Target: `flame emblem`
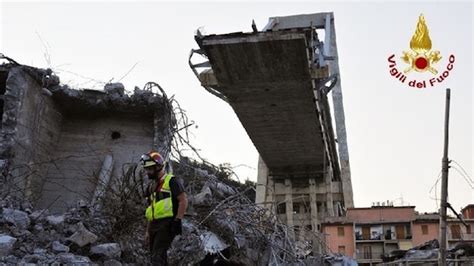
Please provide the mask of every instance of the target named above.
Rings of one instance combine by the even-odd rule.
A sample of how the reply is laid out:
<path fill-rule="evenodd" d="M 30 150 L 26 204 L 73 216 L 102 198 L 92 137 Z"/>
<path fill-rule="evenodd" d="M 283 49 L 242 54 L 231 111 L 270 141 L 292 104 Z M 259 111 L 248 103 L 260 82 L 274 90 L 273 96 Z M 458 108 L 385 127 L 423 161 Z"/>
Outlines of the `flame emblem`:
<path fill-rule="evenodd" d="M 410 42 L 410 47 L 412 51 L 406 52 L 405 50 L 401 59 L 406 63 L 410 65 L 404 72 L 407 73 L 413 70 L 421 72 L 429 71 L 434 74 L 436 74 L 439 72 L 431 66 L 441 60 L 441 56 L 439 51 L 431 51 L 432 43 L 429 35 L 429 31 L 424 18 L 423 13 L 419 17 L 417 25 L 416 30 Z"/>

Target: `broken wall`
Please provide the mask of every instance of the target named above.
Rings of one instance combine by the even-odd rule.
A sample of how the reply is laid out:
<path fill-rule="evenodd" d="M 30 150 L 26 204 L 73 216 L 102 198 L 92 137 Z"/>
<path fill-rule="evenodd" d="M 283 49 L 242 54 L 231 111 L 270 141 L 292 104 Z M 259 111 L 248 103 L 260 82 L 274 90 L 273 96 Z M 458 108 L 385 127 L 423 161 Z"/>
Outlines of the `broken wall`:
<path fill-rule="evenodd" d="M 14 190 L 27 190 L 27 196 L 34 199 L 38 198 L 48 166 L 48 162 L 52 159 L 53 152 L 53 148 L 59 139 L 62 116 L 52 99 L 42 94 L 42 87 L 22 68 L 12 68 L 8 73 L 8 77 L 6 81 L 6 90 L 4 98 L 5 103 L 2 121 L 2 132 L 1 155 L 3 159 L 11 159 L 10 163 L 12 166 L 12 175 L 16 177 Z"/>
<path fill-rule="evenodd" d="M 45 208 L 52 203 L 52 209 L 67 209 L 68 205 L 74 204 L 80 199 L 87 200 L 91 198 L 96 188 L 100 171 L 104 160 L 107 155 L 112 156 L 113 166 L 111 175 L 117 177 L 122 176 L 124 170 L 139 159 L 140 155 L 153 147 L 153 117 L 125 116 L 116 117 L 112 116 L 83 117 L 79 115 L 67 116 L 62 125 L 61 134 L 58 144 L 54 151 L 55 163 L 50 165 L 43 188 L 41 200 L 37 203 L 40 207 Z"/>
<path fill-rule="evenodd" d="M 152 92 L 150 88 L 143 90 L 136 88 L 134 93 L 130 95 L 125 94 L 123 85 L 119 83 L 107 84 L 104 91 L 86 90 L 75 90 L 59 84 L 59 79 L 49 70 L 43 70 L 25 66 L 3 67 L 8 74 L 4 99 L 5 103 L 2 124 L 0 152 L 4 174 L 8 172 L 9 190 L 1 193 L 20 193 L 41 208 L 47 208 L 56 212 L 65 211 L 68 207 L 75 206 L 80 199 L 89 202 L 97 200 L 97 191 L 105 189 L 116 178 L 120 178 L 129 166 L 134 166 L 144 152 L 154 149 L 166 154 L 171 140 L 170 119 L 165 99 L 160 95 Z M 103 163 L 107 157 L 108 164 Z"/>

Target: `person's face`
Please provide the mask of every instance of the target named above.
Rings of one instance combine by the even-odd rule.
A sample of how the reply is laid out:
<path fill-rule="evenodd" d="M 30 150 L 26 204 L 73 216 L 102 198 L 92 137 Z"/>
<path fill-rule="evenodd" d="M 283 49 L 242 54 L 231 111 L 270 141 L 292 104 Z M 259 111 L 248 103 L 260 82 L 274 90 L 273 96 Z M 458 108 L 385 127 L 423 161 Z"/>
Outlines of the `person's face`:
<path fill-rule="evenodd" d="M 163 167 L 162 166 L 154 165 L 155 166 L 147 167 L 145 169 L 146 173 L 149 179 L 158 179 L 160 177 L 160 173 Z"/>

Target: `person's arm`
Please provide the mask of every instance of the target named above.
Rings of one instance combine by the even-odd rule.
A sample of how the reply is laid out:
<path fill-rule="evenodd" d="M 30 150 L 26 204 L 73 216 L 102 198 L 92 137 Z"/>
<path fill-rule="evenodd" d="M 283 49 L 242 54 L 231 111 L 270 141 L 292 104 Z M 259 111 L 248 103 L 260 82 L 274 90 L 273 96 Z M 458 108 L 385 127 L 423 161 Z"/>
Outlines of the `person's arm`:
<path fill-rule="evenodd" d="M 183 219 L 187 206 L 188 202 L 187 200 L 187 196 L 185 192 L 181 192 L 177 197 L 179 204 L 176 216 L 177 219 Z"/>
<path fill-rule="evenodd" d="M 178 206 L 176 215 L 175 219 L 178 220 L 183 219 L 184 215 L 185 214 L 188 202 L 186 193 L 183 184 L 179 178 L 175 177 L 173 177 L 170 181 L 170 187 L 172 195 L 176 195 L 175 197 L 178 203 Z"/>
<path fill-rule="evenodd" d="M 147 220 L 145 222 L 145 236 L 144 243 L 146 248 L 149 244 L 150 237 L 149 232 L 151 222 Z M 148 186 L 145 192 L 145 194 L 146 202 L 149 203 L 150 191 L 150 186 Z"/>

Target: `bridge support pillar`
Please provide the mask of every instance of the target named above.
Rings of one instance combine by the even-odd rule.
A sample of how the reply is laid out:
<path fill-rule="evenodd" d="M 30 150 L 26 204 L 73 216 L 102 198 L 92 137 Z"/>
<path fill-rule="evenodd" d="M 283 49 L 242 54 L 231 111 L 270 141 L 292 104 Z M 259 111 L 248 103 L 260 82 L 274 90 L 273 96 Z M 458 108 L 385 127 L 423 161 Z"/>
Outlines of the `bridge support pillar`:
<path fill-rule="evenodd" d="M 292 184 L 291 179 L 287 178 L 285 178 L 285 201 L 286 207 L 287 225 L 290 227 L 294 227 L 294 222 L 293 201 L 293 197 Z M 293 237 L 295 236 L 295 232 L 293 232 Z"/>
<path fill-rule="evenodd" d="M 333 195 L 332 186 L 333 172 L 331 166 L 327 167 L 327 170 L 324 175 L 326 186 L 326 204 L 329 217 L 330 216 L 335 216 L 334 207 Z"/>

